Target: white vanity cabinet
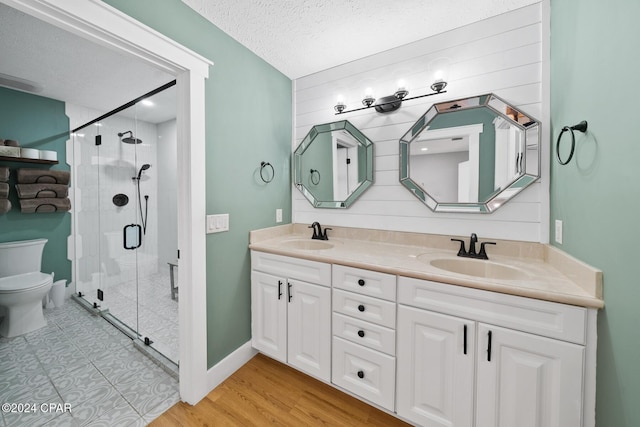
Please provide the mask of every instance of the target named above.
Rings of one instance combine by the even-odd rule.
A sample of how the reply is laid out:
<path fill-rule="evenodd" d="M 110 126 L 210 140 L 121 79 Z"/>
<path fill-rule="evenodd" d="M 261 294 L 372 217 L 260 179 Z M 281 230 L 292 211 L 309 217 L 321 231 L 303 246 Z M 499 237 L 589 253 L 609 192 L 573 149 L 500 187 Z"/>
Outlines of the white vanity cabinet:
<path fill-rule="evenodd" d="M 372 271 L 337 265 L 333 265 L 333 349 L 332 382 L 352 393 L 391 411 L 395 410 L 395 360 L 396 292 L 396 276 Z"/>
<path fill-rule="evenodd" d="M 421 280 L 398 277 L 397 387 L 397 415 L 422 426 L 489 427 L 499 426 L 578 427 L 583 425 L 583 411 L 587 310 L 583 308 Z"/>
<path fill-rule="evenodd" d="M 275 359 L 288 364 L 302 371 L 327 382 L 330 381 L 331 367 L 331 265 L 323 263 L 260 252 L 252 251 L 251 293 L 252 299 L 252 347 Z"/>

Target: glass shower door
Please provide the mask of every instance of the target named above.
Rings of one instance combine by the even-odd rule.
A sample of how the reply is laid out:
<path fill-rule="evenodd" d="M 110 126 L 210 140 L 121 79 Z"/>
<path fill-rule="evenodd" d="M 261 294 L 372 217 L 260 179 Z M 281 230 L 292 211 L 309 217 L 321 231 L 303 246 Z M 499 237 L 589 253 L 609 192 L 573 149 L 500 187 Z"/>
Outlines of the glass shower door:
<path fill-rule="evenodd" d="M 147 99 L 136 103 L 76 132 L 74 136 L 75 207 L 74 232 L 76 252 L 74 262 L 76 289 L 88 303 L 98 309 L 108 319 L 173 361 L 178 363 L 178 295 L 171 291 L 171 268 L 174 274 L 174 287 L 178 285 L 177 246 L 177 138 L 175 112 L 175 88 L 171 87 Z M 156 105 L 156 111 L 152 113 L 147 104 Z"/>

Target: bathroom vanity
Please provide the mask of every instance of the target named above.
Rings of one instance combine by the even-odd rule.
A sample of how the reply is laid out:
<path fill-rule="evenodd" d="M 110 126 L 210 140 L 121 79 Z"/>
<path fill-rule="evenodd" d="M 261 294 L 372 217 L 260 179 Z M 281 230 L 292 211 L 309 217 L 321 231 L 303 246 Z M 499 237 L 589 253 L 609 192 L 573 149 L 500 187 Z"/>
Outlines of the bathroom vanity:
<path fill-rule="evenodd" d="M 252 344 L 257 350 L 418 426 L 477 426 L 516 425 L 577 427 L 595 425 L 596 311 L 602 307 L 602 273 L 547 245 L 502 240 L 487 248 L 490 260 L 457 258 L 458 244 L 443 236 L 332 227 L 328 241 L 312 240 L 307 225 L 294 224 L 251 232 L 252 284 Z"/>

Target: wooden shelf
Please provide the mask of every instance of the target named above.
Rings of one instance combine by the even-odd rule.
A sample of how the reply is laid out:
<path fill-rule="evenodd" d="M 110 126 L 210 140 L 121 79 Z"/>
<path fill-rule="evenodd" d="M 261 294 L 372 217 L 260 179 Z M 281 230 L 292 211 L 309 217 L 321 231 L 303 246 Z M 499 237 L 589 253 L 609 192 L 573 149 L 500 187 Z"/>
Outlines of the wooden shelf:
<path fill-rule="evenodd" d="M 16 157 L 4 156 L 0 156 L 0 161 L 16 162 L 23 163 L 30 163 L 43 164 L 54 165 L 59 163 L 57 160 L 55 161 L 50 160 L 36 159 Z"/>

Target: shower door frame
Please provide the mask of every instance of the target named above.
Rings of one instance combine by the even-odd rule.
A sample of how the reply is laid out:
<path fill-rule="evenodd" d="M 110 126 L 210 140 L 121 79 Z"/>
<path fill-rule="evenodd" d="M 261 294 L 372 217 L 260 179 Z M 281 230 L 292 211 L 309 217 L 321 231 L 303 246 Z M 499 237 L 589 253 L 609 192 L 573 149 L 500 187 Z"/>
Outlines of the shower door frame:
<path fill-rule="evenodd" d="M 180 371 L 180 397 L 184 401 L 193 405 L 203 398 L 216 384 L 210 380 L 207 368 L 206 295 L 205 184 L 205 81 L 209 76 L 209 67 L 214 63 L 99 0 L 0 0 L 2 3 L 98 44 L 135 57 L 175 77 L 178 100 L 177 111 L 178 154 L 177 158 L 178 182 L 178 245 L 180 252 L 181 285 L 179 289 Z M 74 252 L 73 240 L 69 239 L 68 252 L 71 258 Z M 72 141 L 67 140 L 67 153 L 72 153 L 71 147 Z"/>

